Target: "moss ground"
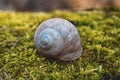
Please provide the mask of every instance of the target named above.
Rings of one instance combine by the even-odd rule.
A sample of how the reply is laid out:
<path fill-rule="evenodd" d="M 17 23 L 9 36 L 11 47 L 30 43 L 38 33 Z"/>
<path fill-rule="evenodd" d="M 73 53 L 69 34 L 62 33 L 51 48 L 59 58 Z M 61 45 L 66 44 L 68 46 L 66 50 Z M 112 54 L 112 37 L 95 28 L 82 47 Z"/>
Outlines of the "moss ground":
<path fill-rule="evenodd" d="M 30 13 L 10 12 L 6 12 L 0 11 L 0 80 L 120 80 L 120 11 L 113 11 L 109 12 L 98 10 L 97 11 L 77 12 L 76 13 L 67 11 L 56 11 L 49 13 Z M 74 61 L 66 62 L 64 62 L 56 60 L 49 59 L 39 54 L 35 48 L 33 42 L 34 32 L 39 24 L 43 21 L 50 18 L 54 18 L 52 17 L 58 17 L 67 19 L 75 25 L 80 34 L 84 51 L 80 58 Z"/>

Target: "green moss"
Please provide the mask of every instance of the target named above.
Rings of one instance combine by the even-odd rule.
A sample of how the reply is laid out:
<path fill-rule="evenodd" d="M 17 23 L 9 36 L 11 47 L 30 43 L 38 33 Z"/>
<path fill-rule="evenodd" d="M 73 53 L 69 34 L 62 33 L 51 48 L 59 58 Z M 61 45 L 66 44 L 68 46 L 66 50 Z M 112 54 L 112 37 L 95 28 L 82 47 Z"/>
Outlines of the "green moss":
<path fill-rule="evenodd" d="M 4 12 L 0 11 L 0 79 L 11 80 L 9 79 L 22 80 L 28 80 L 26 79 L 35 80 L 110 80 L 108 79 L 115 80 L 119 80 L 120 78 L 120 15 L 120 11 L 112 11 L 107 13 L 104 11 L 97 10 L 99 11 L 92 11 L 75 13 L 71 12 L 63 11 L 57 11 L 49 13 L 31 13 L 9 12 Z M 34 46 L 33 39 L 35 30 L 40 23 L 45 20 L 49 18 L 54 18 L 52 17 L 57 17 L 64 18 L 68 20 L 74 24 L 78 30 L 80 34 L 84 51 L 81 57 L 78 59 L 74 61 L 68 62 L 64 62 L 56 60 L 50 60 L 43 56 L 38 53 Z"/>

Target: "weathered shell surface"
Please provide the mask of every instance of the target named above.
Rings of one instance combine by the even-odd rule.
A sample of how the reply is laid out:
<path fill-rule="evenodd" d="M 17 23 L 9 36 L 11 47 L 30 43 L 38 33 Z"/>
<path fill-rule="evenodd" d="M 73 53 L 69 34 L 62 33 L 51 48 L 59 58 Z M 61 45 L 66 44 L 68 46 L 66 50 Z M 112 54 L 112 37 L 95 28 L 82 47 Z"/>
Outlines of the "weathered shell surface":
<path fill-rule="evenodd" d="M 73 60 L 74 60 L 80 57 L 81 54 L 83 50 L 82 49 L 81 43 L 80 39 L 79 34 L 73 24 L 72 25 L 69 21 L 59 18 L 52 18 L 54 19 L 49 19 L 40 24 L 36 31 L 35 30 L 34 41 L 36 47 L 39 52 L 43 52 L 45 55 L 58 59 L 66 61 Z"/>

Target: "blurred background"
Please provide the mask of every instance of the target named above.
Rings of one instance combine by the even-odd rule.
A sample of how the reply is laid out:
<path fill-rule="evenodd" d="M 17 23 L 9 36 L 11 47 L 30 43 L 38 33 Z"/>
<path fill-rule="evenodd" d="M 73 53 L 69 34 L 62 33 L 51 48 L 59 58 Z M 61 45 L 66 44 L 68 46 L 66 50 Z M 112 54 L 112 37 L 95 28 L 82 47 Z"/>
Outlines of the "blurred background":
<path fill-rule="evenodd" d="M 42 11 L 50 11 L 58 9 L 61 10 L 83 10 L 101 8 L 109 6 L 120 7 L 120 0 L 0 0 L 0 10 L 4 10 L 13 11 L 13 10 L 18 11 L 35 11 L 33 12 Z"/>

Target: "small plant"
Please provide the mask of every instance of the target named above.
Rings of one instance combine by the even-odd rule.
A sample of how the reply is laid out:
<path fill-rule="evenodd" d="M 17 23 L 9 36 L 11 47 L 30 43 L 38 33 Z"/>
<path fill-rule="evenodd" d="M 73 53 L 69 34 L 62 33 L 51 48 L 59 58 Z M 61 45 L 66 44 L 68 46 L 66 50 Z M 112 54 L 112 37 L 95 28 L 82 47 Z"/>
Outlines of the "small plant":
<path fill-rule="evenodd" d="M 3 80 L 12 80 L 10 79 L 17 80 L 119 80 L 120 78 L 120 15 L 120 11 L 116 11 L 118 10 L 108 12 L 100 10 L 97 10 L 93 11 L 88 11 L 78 12 L 60 11 L 56 11 L 49 13 L 42 13 L 44 12 L 36 13 L 30 13 L 10 12 L 6 12 L 0 11 L 0 79 Z M 58 17 L 63 18 L 68 20 L 75 25 L 78 31 L 81 38 L 82 45 L 84 50 L 80 58 L 74 61 L 66 62 L 50 59 L 47 58 L 42 55 L 40 55 L 34 46 L 34 40 L 33 42 L 34 33 L 38 25 L 44 21 L 45 20 L 51 18 L 55 18 L 53 17 Z"/>

